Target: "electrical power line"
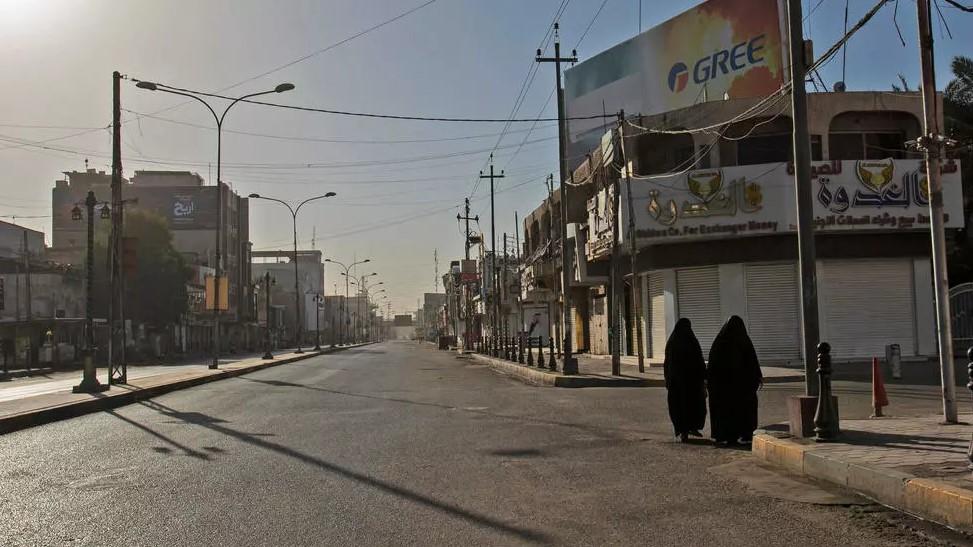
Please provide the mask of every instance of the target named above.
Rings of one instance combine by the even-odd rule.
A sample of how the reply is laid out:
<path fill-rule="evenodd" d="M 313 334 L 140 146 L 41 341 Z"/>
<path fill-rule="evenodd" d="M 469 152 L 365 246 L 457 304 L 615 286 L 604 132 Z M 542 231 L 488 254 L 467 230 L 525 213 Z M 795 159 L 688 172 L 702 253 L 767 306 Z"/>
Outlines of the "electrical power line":
<path fill-rule="evenodd" d="M 228 133 L 256 137 L 289 141 L 312 142 L 317 142 L 335 144 L 365 144 L 369 145 L 402 144 L 415 144 L 472 140 L 497 136 L 503 133 L 488 133 L 437 138 L 428 138 L 378 139 L 360 139 L 333 137 L 315 137 L 288 135 L 282 135 L 227 129 L 223 129 L 223 133 Z M 184 126 L 212 131 L 216 131 L 215 127 L 163 117 L 122 108 L 122 110 L 139 117 Z M 518 133 L 531 131 L 527 129 L 508 130 L 508 133 Z M 542 129 L 556 127 L 556 124 L 548 124 L 541 127 Z M 5 127 L 1 123 L 0 127 Z"/>
<path fill-rule="evenodd" d="M 291 110 L 354 117 L 378 119 L 387 119 L 411 121 L 442 122 L 475 123 L 528 123 L 544 121 L 557 122 L 559 118 L 490 118 L 402 115 L 375 113 L 289 105 L 249 99 L 238 101 L 255 105 Z M 238 99 L 216 93 L 210 93 L 153 82 L 159 87 L 190 94 L 227 100 L 236 100 Z M 602 114 L 595 115 L 566 117 L 568 121 L 598 119 L 603 118 Z M 143 81 L 136 78 L 125 77 L 130 80 L 137 83 Z"/>

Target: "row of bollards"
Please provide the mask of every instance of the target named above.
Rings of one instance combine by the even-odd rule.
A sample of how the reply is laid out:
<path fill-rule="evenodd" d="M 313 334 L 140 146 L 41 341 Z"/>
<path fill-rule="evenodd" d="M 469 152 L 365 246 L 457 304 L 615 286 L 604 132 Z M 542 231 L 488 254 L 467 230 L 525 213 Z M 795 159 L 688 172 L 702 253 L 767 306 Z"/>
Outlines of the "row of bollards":
<path fill-rule="evenodd" d="M 475 348 L 476 353 L 533 367 L 546 368 L 553 371 L 557 370 L 553 338 L 548 340 L 548 354 L 549 358 L 545 360 L 544 351 L 543 336 L 531 337 L 522 335 L 509 337 L 499 336 L 491 336 L 481 337 L 477 342 Z M 536 361 L 533 353 L 536 347 Z"/>

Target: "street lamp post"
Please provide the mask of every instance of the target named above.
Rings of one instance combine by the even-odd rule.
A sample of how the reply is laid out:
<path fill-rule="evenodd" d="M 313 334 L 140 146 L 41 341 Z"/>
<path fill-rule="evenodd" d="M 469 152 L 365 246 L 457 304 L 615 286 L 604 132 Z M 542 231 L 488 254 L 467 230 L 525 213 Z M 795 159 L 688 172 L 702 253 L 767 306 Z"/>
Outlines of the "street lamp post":
<path fill-rule="evenodd" d="M 302 207 L 306 204 L 313 201 L 321 199 L 335 196 L 336 192 L 328 192 L 325 194 L 313 197 L 304 200 L 298 204 L 296 208 L 285 201 L 275 198 L 262 196 L 256 193 L 251 193 L 248 197 L 252 199 L 260 199 L 277 202 L 285 206 L 289 210 L 292 215 L 293 225 L 293 243 L 294 283 L 296 307 L 295 320 L 295 330 L 297 342 L 297 349 L 295 353 L 302 354 L 301 343 L 302 332 L 301 325 L 301 294 L 299 284 L 298 253 L 297 244 L 297 215 Z M 320 349 L 318 344 L 317 349 Z"/>
<path fill-rule="evenodd" d="M 343 268 L 344 272 L 342 274 L 345 278 L 346 291 L 345 292 L 345 299 L 341 304 L 339 313 L 341 325 L 339 331 L 339 345 L 343 344 L 344 340 L 344 334 L 347 311 L 347 300 L 349 297 L 349 282 L 350 270 L 354 268 L 357 265 L 370 262 L 370 259 L 365 259 L 361 261 L 354 262 L 350 265 L 346 266 L 342 263 L 332 259 L 325 259 L 325 262 L 336 264 Z"/>
<path fill-rule="evenodd" d="M 379 282 L 369 286 L 366 277 L 378 275 L 374 272 L 371 274 L 362 276 L 362 283 L 360 286 L 363 292 L 364 301 L 362 301 L 363 313 L 366 319 L 362 321 L 362 335 L 363 341 L 367 342 L 370 333 L 369 322 L 370 317 L 369 300 L 369 288 L 379 285 L 383 285 L 385 282 Z"/>
<path fill-rule="evenodd" d="M 315 308 L 315 339 L 316 343 L 315 344 L 314 351 L 321 351 L 320 340 L 320 310 L 321 304 L 324 300 L 323 295 L 319 293 L 314 296 Z"/>
<path fill-rule="evenodd" d="M 365 300 L 367 321 L 366 326 L 367 326 L 365 336 L 367 341 L 374 341 L 373 338 L 375 331 L 375 324 L 370 309 L 368 298 L 369 293 L 366 288 L 366 295 Z M 387 292 L 384 288 L 371 294 L 376 297 L 380 294 Z M 375 285 L 381 285 L 385 282 L 380 282 Z"/>
<path fill-rule="evenodd" d="M 292 90 L 296 87 L 290 83 L 281 83 L 272 90 L 247 94 L 232 100 L 224 110 L 222 115 L 218 115 L 208 102 L 196 95 L 181 89 L 147 81 L 136 81 L 137 88 L 153 91 L 159 91 L 191 98 L 203 104 L 213 115 L 216 123 L 217 131 L 217 160 L 216 164 L 217 176 L 217 202 L 215 238 L 215 244 L 214 315 L 213 359 L 209 369 L 217 369 L 219 364 L 220 342 L 220 317 L 221 305 L 220 290 L 222 270 L 221 263 L 221 253 L 222 209 L 223 205 L 221 171 L 221 138 L 223 121 L 229 110 L 239 102 L 249 98 L 275 93 L 280 93 Z"/>
<path fill-rule="evenodd" d="M 93 289 L 94 281 L 94 209 L 98 202 L 93 191 L 88 191 L 85 201 L 75 206 L 72 211 L 72 220 L 82 220 L 82 212 L 79 205 L 83 204 L 86 209 L 87 233 L 86 258 L 86 298 L 84 328 L 84 367 L 82 381 L 71 389 L 75 393 L 92 393 L 105 391 L 110 387 L 100 383 L 97 377 L 94 361 L 95 343 L 93 322 L 94 302 L 94 293 Z M 111 218 L 111 212 L 108 204 L 104 203 L 101 212 L 101 218 Z"/>
<path fill-rule="evenodd" d="M 364 304 L 365 310 L 367 313 L 367 278 L 379 275 L 375 272 L 368 274 L 363 274 L 356 283 L 353 279 L 350 284 L 355 284 L 359 289 L 359 296 L 356 302 L 356 335 L 360 341 L 364 333 L 364 322 L 362 319 L 363 298 L 365 299 Z M 376 284 L 383 284 L 382 281 Z"/>
<path fill-rule="evenodd" d="M 275 284 L 276 280 L 272 278 L 268 270 L 264 275 L 264 281 L 263 281 L 265 297 L 265 353 L 262 358 L 268 360 L 273 359 L 273 355 L 271 351 L 271 331 L 270 327 L 271 315 L 271 286 Z"/>

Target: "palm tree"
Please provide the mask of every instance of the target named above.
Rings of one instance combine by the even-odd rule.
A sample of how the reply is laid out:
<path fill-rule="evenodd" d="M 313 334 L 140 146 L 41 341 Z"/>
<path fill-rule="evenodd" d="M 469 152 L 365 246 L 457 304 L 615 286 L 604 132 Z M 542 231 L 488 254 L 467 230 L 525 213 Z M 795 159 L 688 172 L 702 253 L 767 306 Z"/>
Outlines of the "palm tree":
<path fill-rule="evenodd" d="M 973 59 L 963 56 L 958 56 L 953 59 L 951 66 L 955 78 L 947 85 L 944 91 L 944 110 L 946 130 L 948 135 L 967 147 L 966 155 L 969 156 L 969 147 L 973 141 Z"/>
<path fill-rule="evenodd" d="M 947 156 L 961 159 L 961 176 L 964 198 L 964 215 L 969 225 L 973 206 L 973 59 L 963 56 L 956 56 L 950 65 L 955 78 L 947 84 L 943 94 L 943 102 L 945 130 L 947 136 L 957 141 L 958 146 L 947 151 Z M 948 259 L 948 266 L 950 283 L 955 284 L 973 280 L 973 227 L 967 226 L 953 241 Z"/>

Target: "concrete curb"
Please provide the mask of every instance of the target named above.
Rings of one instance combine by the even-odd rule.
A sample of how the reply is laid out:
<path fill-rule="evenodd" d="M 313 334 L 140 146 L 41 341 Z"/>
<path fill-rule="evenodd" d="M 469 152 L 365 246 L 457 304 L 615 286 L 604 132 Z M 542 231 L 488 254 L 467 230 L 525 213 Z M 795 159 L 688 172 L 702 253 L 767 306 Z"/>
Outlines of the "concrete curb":
<path fill-rule="evenodd" d="M 222 368 L 217 371 L 141 388 L 130 386 L 130 391 L 108 392 L 93 395 L 90 399 L 69 402 L 0 417 L 0 435 L 87 414 L 116 408 L 171 392 L 220 380 L 239 376 L 272 367 L 292 363 L 335 352 L 362 347 L 373 343 L 323 349 L 319 352 L 310 351 L 304 354 L 284 359 L 269 360 L 252 365 L 235 368 Z M 151 377 L 139 380 L 151 380 Z"/>
<path fill-rule="evenodd" d="M 911 513 L 942 524 L 969 529 L 973 528 L 973 491 L 938 480 L 920 478 L 892 469 L 846 462 L 824 454 L 815 452 L 813 444 L 806 444 L 765 434 L 756 434 L 753 439 L 752 452 L 756 457 L 802 475 L 823 480 L 846 487 L 888 506 Z"/>
<path fill-rule="evenodd" d="M 665 386 L 664 381 L 630 377 L 614 377 L 587 375 L 566 375 L 545 369 L 530 367 L 520 364 L 478 354 L 472 352 L 471 357 L 476 360 L 484 363 L 494 369 L 519 381 L 532 385 L 550 387 L 574 388 L 595 387 L 638 387 Z"/>

